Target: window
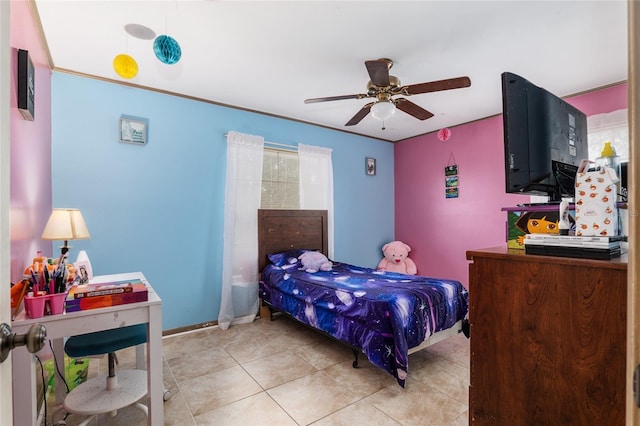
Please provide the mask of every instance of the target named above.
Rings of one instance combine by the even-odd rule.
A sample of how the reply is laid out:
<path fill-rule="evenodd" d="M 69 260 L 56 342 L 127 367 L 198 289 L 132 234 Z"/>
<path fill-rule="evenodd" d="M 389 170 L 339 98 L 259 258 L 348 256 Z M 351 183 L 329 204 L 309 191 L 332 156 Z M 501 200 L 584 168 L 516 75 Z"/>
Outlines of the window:
<path fill-rule="evenodd" d="M 628 119 L 628 109 L 622 109 L 608 113 L 594 115 L 588 117 L 588 129 L 589 159 L 592 161 L 601 156 L 601 152 L 605 142 L 609 140 L 621 162 L 625 162 L 629 160 L 629 142 Z"/>
<path fill-rule="evenodd" d="M 263 168 L 262 179 L 261 200 L 260 207 L 263 209 L 300 209 L 299 194 L 299 169 L 298 156 L 297 152 L 287 151 L 278 149 L 264 148 L 263 157 Z"/>

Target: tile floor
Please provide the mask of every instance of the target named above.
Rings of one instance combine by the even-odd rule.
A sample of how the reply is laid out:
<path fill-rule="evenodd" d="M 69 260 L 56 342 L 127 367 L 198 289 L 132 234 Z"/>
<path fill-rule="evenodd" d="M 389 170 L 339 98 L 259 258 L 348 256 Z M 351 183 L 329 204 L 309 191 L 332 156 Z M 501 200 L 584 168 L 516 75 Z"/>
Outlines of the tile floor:
<path fill-rule="evenodd" d="M 455 426 L 468 424 L 469 343 L 462 333 L 409 356 L 410 371 L 406 386 L 403 390 L 391 376 L 367 362 L 365 355 L 360 355 L 358 369 L 352 368 L 353 356 L 350 349 L 294 322 L 285 316 L 273 320 L 263 319 L 247 324 L 234 326 L 223 332 L 216 327 L 164 337 L 163 344 L 164 384 L 173 394 L 164 404 L 165 425 L 227 425 L 232 426 L 275 425 L 281 426 L 310 425 L 318 426 L 363 424 L 372 425 L 422 425 Z M 145 425 L 147 420 L 141 412 L 133 408 L 125 408 L 115 417 L 101 416 L 90 425 Z M 134 366 L 134 351 L 127 349 L 118 353 L 121 368 Z M 89 377 L 104 370 L 106 359 L 90 361 Z M 69 415 L 67 425 L 76 425 L 79 420 Z M 49 405 L 49 412 L 56 408 Z"/>

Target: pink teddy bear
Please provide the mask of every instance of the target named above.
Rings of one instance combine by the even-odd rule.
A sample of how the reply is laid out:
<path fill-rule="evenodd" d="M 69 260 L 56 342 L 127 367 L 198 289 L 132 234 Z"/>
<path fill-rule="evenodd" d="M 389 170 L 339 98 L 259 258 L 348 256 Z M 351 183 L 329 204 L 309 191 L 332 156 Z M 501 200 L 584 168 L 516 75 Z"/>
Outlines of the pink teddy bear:
<path fill-rule="evenodd" d="M 412 250 L 410 246 L 400 241 L 393 241 L 386 244 L 382 247 L 382 251 L 385 257 L 379 262 L 377 269 L 392 272 L 396 272 L 411 275 L 417 275 L 417 268 L 414 262 L 408 257 L 408 253 Z"/>

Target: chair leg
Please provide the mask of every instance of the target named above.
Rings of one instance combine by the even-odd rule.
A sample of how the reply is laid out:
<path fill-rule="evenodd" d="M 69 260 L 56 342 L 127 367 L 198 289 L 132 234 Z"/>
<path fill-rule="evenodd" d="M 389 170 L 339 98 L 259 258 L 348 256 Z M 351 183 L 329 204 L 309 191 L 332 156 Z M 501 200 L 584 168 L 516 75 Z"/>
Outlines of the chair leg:
<path fill-rule="evenodd" d="M 115 375 L 115 365 L 117 361 L 116 358 L 115 353 L 111 352 L 112 353 L 108 353 L 108 377 L 114 377 Z"/>
<path fill-rule="evenodd" d="M 140 410 L 144 413 L 147 418 L 148 416 L 148 407 L 145 405 L 139 402 L 134 403 L 132 406 Z"/>

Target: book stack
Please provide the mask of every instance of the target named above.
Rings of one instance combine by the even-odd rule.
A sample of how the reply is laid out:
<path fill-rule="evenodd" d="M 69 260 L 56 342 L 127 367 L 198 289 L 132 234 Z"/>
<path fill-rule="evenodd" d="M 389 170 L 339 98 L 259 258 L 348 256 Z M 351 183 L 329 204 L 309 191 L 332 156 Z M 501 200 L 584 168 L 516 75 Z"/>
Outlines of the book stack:
<path fill-rule="evenodd" d="M 552 234 L 527 234 L 524 239 L 525 253 L 528 254 L 567 257 L 585 258 L 603 260 L 609 260 L 621 256 L 621 243 L 625 237 L 621 236 L 564 236 Z"/>
<path fill-rule="evenodd" d="M 67 312 L 71 312 L 106 307 L 130 303 L 142 302 L 148 300 L 148 291 L 146 286 L 139 278 L 134 280 L 118 281 L 101 283 L 76 285 L 70 288 L 65 300 L 65 308 Z"/>

